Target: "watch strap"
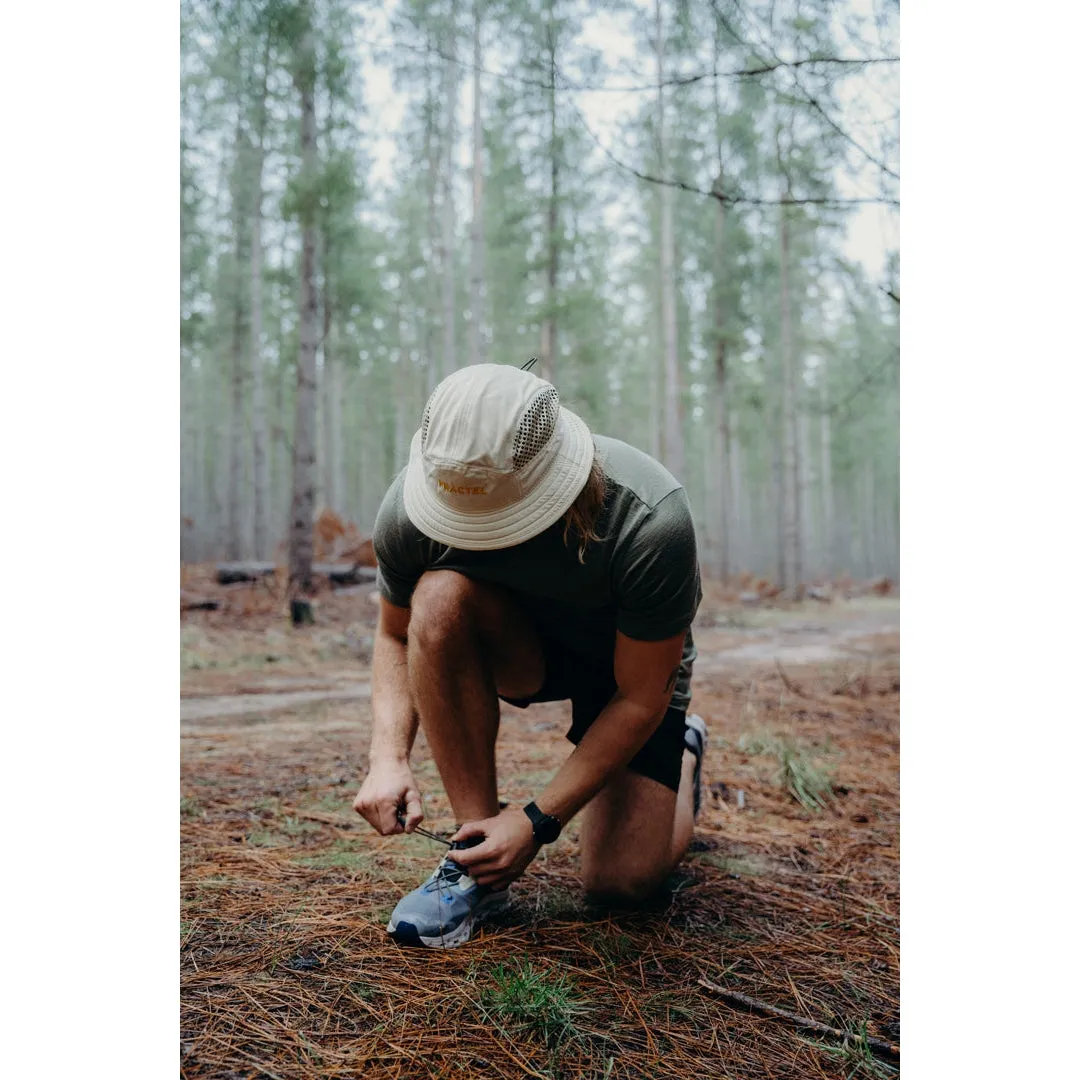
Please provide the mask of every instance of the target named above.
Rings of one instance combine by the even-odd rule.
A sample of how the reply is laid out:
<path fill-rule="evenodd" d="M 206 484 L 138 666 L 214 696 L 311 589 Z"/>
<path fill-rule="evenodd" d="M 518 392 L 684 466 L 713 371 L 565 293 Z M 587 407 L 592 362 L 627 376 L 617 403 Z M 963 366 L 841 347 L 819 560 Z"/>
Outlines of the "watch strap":
<path fill-rule="evenodd" d="M 533 834 L 537 841 L 542 844 L 550 843 L 557 839 L 562 830 L 562 824 L 557 817 L 544 813 L 533 800 L 522 809 L 533 825 Z"/>

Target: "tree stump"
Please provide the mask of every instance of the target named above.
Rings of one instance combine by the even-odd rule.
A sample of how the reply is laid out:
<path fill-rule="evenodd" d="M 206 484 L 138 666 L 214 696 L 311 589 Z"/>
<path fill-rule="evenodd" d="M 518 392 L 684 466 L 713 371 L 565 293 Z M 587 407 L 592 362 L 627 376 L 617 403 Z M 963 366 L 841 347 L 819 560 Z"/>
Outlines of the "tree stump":
<path fill-rule="evenodd" d="M 294 627 L 298 627 L 304 625 L 313 625 L 315 620 L 312 605 L 309 599 L 294 599 L 290 601 L 291 622 Z"/>

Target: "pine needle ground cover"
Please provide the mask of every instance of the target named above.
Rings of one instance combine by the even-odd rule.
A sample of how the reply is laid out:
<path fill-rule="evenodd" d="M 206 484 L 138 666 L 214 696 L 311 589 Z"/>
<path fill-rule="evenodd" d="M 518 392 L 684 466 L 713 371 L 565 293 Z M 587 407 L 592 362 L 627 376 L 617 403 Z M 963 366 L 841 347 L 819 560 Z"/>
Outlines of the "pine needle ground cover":
<path fill-rule="evenodd" d="M 450 952 L 403 949 L 387 939 L 383 927 L 398 897 L 429 874 L 442 850 L 421 836 L 380 838 L 350 810 L 367 746 L 369 718 L 363 641 L 375 608 L 363 597 L 323 604 L 316 627 L 289 632 L 277 612 L 233 618 L 228 611 L 195 613 L 182 625 L 181 821 L 181 1075 L 188 1078 L 297 1080 L 314 1077 L 868 1077 L 897 1075 L 897 1060 L 879 1047 L 899 1044 L 899 676 L 898 603 L 747 614 L 715 605 L 701 615 L 694 707 L 709 721 L 711 740 L 705 762 L 706 794 L 693 848 L 664 897 L 648 909 L 625 914 L 588 907 L 577 880 L 576 827 L 540 856 L 517 886 L 514 908 L 470 943 Z M 547 781 L 567 752 L 564 704 L 505 710 L 498 748 L 502 798 L 525 802 Z M 452 816 L 422 735 L 413 758 L 430 828 L 451 829 Z M 745 1006 L 747 1000 L 826 1026 L 831 1036 Z"/>

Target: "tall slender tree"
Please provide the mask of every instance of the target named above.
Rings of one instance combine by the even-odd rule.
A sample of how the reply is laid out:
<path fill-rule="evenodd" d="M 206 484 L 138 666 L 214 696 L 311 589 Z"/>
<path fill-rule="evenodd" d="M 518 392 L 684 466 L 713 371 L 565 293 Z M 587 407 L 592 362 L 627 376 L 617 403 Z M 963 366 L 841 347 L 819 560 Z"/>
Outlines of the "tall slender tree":
<path fill-rule="evenodd" d="M 442 291 L 442 341 L 441 372 L 445 376 L 458 368 L 456 332 L 456 295 L 455 284 L 457 263 L 456 254 L 455 178 L 456 122 L 460 70 L 457 60 L 457 0 L 449 0 L 446 40 L 447 54 L 444 60 L 445 133 L 443 143 L 442 200 L 441 213 Z"/>
<path fill-rule="evenodd" d="M 685 475 L 685 455 L 682 426 L 681 393 L 676 306 L 675 240 L 673 222 L 673 189 L 665 184 L 660 191 L 660 276 L 664 369 L 664 454 L 665 463 L 679 479 Z M 666 175 L 668 167 L 667 130 L 664 84 L 665 33 L 662 0 L 654 0 L 657 85 L 657 153 L 660 175 Z"/>
<path fill-rule="evenodd" d="M 262 269 L 263 246 L 262 233 L 263 209 L 263 176 L 266 156 L 267 100 L 271 59 L 271 34 L 268 26 L 261 27 L 264 38 L 260 87 L 256 111 L 254 151 L 250 273 L 250 302 L 251 412 L 253 495 L 253 543 L 255 556 L 262 560 L 270 554 L 270 478 L 262 335 L 263 290 Z"/>
<path fill-rule="evenodd" d="M 484 338 L 485 287 L 484 276 L 484 210 L 483 199 L 484 177 L 484 139 L 482 97 L 482 52 L 481 39 L 483 20 L 484 0 L 473 0 L 472 59 L 473 76 L 472 83 L 473 106 L 472 125 L 472 210 L 470 230 L 470 280 L 469 363 L 474 364 L 484 362 L 486 345 Z"/>
<path fill-rule="evenodd" d="M 318 170 L 315 107 L 316 59 L 310 0 L 299 0 L 292 14 L 298 45 L 293 68 L 293 78 L 300 101 L 300 132 L 301 166 L 298 207 L 302 233 L 299 315 L 299 351 L 297 367 L 296 408 L 293 436 L 293 475 L 289 543 L 289 580 L 305 592 L 311 589 L 312 581 L 316 448 L 316 365 L 318 304 L 315 288 L 315 268 L 317 233 L 316 217 Z"/>

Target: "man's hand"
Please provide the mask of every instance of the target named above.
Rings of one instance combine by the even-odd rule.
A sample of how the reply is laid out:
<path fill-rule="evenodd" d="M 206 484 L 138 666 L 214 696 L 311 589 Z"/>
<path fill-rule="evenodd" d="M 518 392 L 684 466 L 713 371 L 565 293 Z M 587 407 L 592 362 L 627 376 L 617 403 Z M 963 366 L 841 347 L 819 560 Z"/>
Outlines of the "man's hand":
<path fill-rule="evenodd" d="M 355 810 L 371 824 L 383 836 L 406 832 L 411 832 L 424 818 L 420 792 L 407 762 L 374 763 L 353 803 Z M 405 815 L 405 825 L 403 830 L 397 816 L 398 810 L 403 807 Z"/>
<path fill-rule="evenodd" d="M 452 851 L 451 858 L 465 868 L 471 877 L 480 884 L 500 888 L 507 886 L 522 874 L 539 849 L 533 835 L 532 823 L 520 807 L 508 807 L 494 817 L 465 823 L 451 839 L 464 840 L 477 835 L 487 837 L 483 842 L 472 848 Z"/>

